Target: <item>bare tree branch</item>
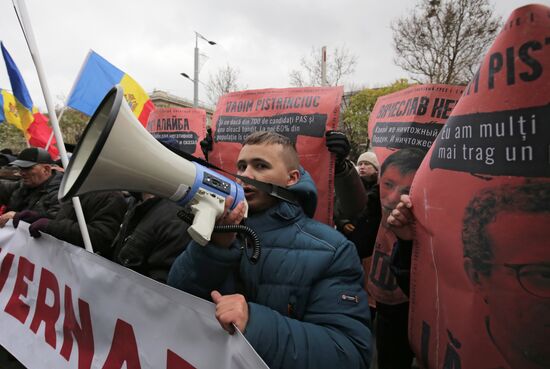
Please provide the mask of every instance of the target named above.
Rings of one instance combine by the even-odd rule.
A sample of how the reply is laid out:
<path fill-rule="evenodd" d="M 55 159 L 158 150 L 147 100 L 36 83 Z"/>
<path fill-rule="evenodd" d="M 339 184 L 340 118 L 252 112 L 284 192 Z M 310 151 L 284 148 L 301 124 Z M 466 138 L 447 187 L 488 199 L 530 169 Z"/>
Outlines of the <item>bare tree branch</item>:
<path fill-rule="evenodd" d="M 291 85 L 296 87 L 313 86 L 322 86 L 321 73 L 322 70 L 321 49 L 312 47 L 309 55 L 301 58 L 300 65 L 300 69 L 292 70 L 289 75 Z M 344 78 L 354 73 L 357 62 L 357 57 L 353 54 L 344 46 L 335 48 L 331 53 L 330 49 L 327 55 L 327 83 L 331 86 L 335 86 L 344 82 Z"/>
<path fill-rule="evenodd" d="M 209 75 L 209 80 L 206 86 L 207 95 L 212 104 L 216 105 L 221 96 L 227 93 L 245 89 L 248 88 L 239 84 L 240 70 L 227 64 L 225 67 L 221 68 L 213 75 Z"/>
<path fill-rule="evenodd" d="M 428 83 L 466 84 L 472 77 L 480 61 L 487 49 L 494 39 L 502 22 L 501 18 L 494 14 L 494 9 L 488 0 L 421 0 L 411 15 L 398 19 L 392 23 L 393 37 L 393 44 L 396 55 L 394 61 L 399 66 L 410 73 L 412 79 L 417 82 Z"/>

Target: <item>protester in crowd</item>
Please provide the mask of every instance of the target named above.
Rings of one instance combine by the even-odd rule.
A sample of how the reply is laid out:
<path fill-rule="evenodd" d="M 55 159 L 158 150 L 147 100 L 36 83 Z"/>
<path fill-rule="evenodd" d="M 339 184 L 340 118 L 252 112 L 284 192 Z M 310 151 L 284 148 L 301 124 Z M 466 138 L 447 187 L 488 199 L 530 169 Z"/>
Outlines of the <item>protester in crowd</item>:
<path fill-rule="evenodd" d="M 90 239 L 94 252 L 105 256 L 109 254 L 110 246 L 118 231 L 127 207 L 126 201 L 120 192 L 95 192 L 83 194 L 79 196 Z M 17 227 L 20 220 L 30 223 L 29 232 L 32 237 L 40 237 L 40 231 L 77 246 L 84 247 L 84 243 L 72 201 L 68 200 L 62 203 L 60 210 L 54 219 L 42 217 L 38 212 L 31 210 L 26 210 L 16 213 L 14 220 L 14 227 Z"/>
<path fill-rule="evenodd" d="M 361 154 L 357 161 L 358 172 L 349 162 L 343 165 L 336 165 L 335 172 L 335 193 L 336 201 L 334 218 L 337 229 L 341 232 L 356 245 L 361 260 L 369 258 L 372 254 L 381 218 L 381 211 L 378 181 L 378 174 L 379 164 L 376 155 L 372 152 L 366 152 Z M 366 196 L 366 201 L 362 209 L 353 213 L 348 210 L 355 207 L 357 202 L 351 199 L 355 198 L 362 198 Z M 362 186 L 357 186 L 359 176 Z M 330 151 L 330 145 L 327 139 L 327 145 Z"/>
<path fill-rule="evenodd" d="M 213 233 L 211 242 L 204 247 L 192 241 L 175 262 L 168 278 L 168 284 L 204 298 L 211 298 L 216 305 L 216 317 L 225 330 L 233 333 L 233 324 L 240 330 L 270 368 L 333 368 L 337 367 L 368 368 L 371 360 L 371 346 L 370 323 L 367 296 L 362 287 L 363 273 L 353 244 L 332 228 L 311 219 L 316 207 L 316 189 L 309 174 L 302 169 L 294 146 L 289 139 L 274 132 L 256 132 L 246 138 L 238 157 L 237 170 L 241 175 L 287 188 L 300 199 L 300 205 L 276 199 L 250 185 L 243 184 L 250 217 L 244 223 L 258 233 L 262 250 L 257 266 L 250 263 L 234 234 Z M 246 206 L 241 202 L 234 210 L 228 211 L 218 220 L 217 224 L 239 224 L 243 218 Z"/>
<path fill-rule="evenodd" d="M 112 260 L 139 273 L 156 280 L 165 283 L 171 266 L 175 259 L 185 248 L 190 241 L 190 237 L 187 232 L 189 225 L 179 218 L 176 213 L 182 208 L 172 201 L 144 193 L 136 193 L 134 201 L 130 201 L 130 205 L 117 235 L 111 247 Z"/>
<path fill-rule="evenodd" d="M 8 220 L 12 219 L 16 213 L 25 210 L 32 210 L 37 212 L 41 217 L 53 219 L 59 210 L 60 206 L 57 196 L 62 175 L 52 170 L 52 160 L 48 152 L 44 149 L 32 147 L 22 150 L 17 159 L 10 164 L 20 169 L 21 180 L 17 182 L 0 181 L 0 205 L 5 205 L 5 212 L 0 217 L 0 227 L 4 226 Z"/>
<path fill-rule="evenodd" d="M 402 149 L 387 157 L 380 168 L 380 200 L 382 211 L 382 218 L 375 245 L 368 282 L 369 294 L 375 298 L 377 311 L 376 328 L 377 359 L 379 369 L 391 369 L 410 368 L 414 357 L 408 341 L 408 313 L 409 305 L 407 296 L 399 287 L 390 269 L 390 263 L 393 247 L 396 240 L 396 236 L 387 222 L 388 217 L 400 201 L 401 195 L 408 194 L 415 174 L 424 157 L 425 152 L 419 149 Z"/>
<path fill-rule="evenodd" d="M 16 159 L 16 157 L 10 154 L 2 153 L 0 153 L 0 169 L 1 167 L 5 167 L 7 166 Z"/>
<path fill-rule="evenodd" d="M 341 132 L 329 131 L 326 135 L 326 145 L 330 152 L 334 153 L 336 157 L 335 166 L 335 196 L 334 217 L 336 228 L 355 244 L 365 272 L 365 287 L 367 286 L 371 263 L 371 258 L 381 218 L 381 210 L 378 181 L 378 161 L 374 152 L 366 152 L 360 155 L 356 168 L 351 161 L 346 159 L 351 147 L 345 135 Z M 375 300 L 369 297 L 371 316 L 374 320 L 376 313 Z"/>
<path fill-rule="evenodd" d="M 335 155 L 335 168 L 334 172 L 335 190 L 335 198 L 339 212 L 338 216 L 343 218 L 350 219 L 355 217 L 363 210 L 367 203 L 367 195 L 364 189 L 363 183 L 352 162 L 347 159 L 351 148 L 349 141 L 343 132 L 330 130 L 326 132 L 326 145 L 329 151 Z"/>
<path fill-rule="evenodd" d="M 9 164 L 16 160 L 16 156 L 12 155 L 10 150 L 4 154 L 5 149 L 2 150 L 0 150 L 0 180 L 17 181 L 21 179 L 19 174 L 19 170 L 15 167 L 11 167 Z"/>
<path fill-rule="evenodd" d="M 213 149 L 213 145 L 212 128 L 210 127 L 207 128 L 207 133 L 204 139 L 200 141 L 201 150 L 203 153 L 205 160 L 208 161 L 208 157 L 209 153 Z"/>

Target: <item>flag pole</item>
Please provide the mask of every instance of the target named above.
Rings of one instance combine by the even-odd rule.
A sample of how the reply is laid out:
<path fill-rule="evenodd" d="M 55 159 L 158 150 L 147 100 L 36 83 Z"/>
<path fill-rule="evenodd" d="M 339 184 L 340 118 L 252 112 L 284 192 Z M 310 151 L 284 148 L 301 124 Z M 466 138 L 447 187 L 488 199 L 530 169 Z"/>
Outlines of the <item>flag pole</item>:
<path fill-rule="evenodd" d="M 61 157 L 63 167 L 67 169 L 68 163 L 68 157 L 64 146 L 64 142 L 55 111 L 51 93 L 49 89 L 35 40 L 30 21 L 24 0 L 12 0 L 14 5 L 15 12 L 19 19 L 21 27 L 38 74 L 41 87 L 47 107 L 51 124 L 57 141 L 57 147 Z M 93 253 L 93 250 L 90 239 L 80 201 L 78 197 L 73 197 L 72 200 L 86 250 Z"/>
<path fill-rule="evenodd" d="M 82 65 L 75 82 L 71 88 L 71 90 L 69 94 L 66 98 L 64 103 L 64 107 L 60 113 L 59 117 L 57 117 L 58 122 L 60 122 L 65 111 L 67 110 L 68 106 L 68 102 L 74 90 L 76 83 L 80 77 L 82 73 L 84 66 L 86 63 L 92 51 L 93 50 L 90 50 L 87 55 L 83 65 Z M 47 151 L 49 147 L 53 138 L 55 132 L 53 129 L 52 132 L 45 148 Z"/>
<path fill-rule="evenodd" d="M 50 146 L 55 133 L 53 129 L 52 128 L 52 133 L 51 133 L 49 138 L 45 147 L 45 150 L 48 150 Z M 64 106 L 61 111 L 59 117 L 57 117 L 58 123 L 59 124 L 64 113 L 67 108 L 68 107 Z"/>

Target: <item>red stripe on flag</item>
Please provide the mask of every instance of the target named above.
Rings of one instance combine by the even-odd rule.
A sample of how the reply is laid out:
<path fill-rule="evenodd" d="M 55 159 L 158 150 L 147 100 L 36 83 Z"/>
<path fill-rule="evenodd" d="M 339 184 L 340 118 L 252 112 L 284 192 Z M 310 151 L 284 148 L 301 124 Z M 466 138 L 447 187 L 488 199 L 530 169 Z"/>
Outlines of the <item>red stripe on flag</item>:
<path fill-rule="evenodd" d="M 29 144 L 35 147 L 45 148 L 46 145 L 51 135 L 52 131 L 51 127 L 47 124 L 48 120 L 47 117 L 40 113 L 34 113 L 34 120 L 26 131 L 30 134 L 29 140 Z M 59 159 L 59 154 L 58 150 L 56 146 L 56 142 L 55 137 L 53 137 L 48 150 L 54 161 L 55 160 Z"/>
<path fill-rule="evenodd" d="M 145 128 L 147 125 L 148 118 L 151 112 L 156 108 L 154 104 L 151 100 L 147 100 L 145 103 L 138 119 Z"/>

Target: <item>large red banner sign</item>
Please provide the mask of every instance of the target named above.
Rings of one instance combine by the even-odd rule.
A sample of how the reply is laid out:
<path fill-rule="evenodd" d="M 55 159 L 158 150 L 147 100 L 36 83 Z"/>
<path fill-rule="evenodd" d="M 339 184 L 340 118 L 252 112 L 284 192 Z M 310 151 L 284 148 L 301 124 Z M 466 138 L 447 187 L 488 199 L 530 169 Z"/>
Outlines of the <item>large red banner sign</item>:
<path fill-rule="evenodd" d="M 182 108 L 158 108 L 150 114 L 146 128 L 155 138 L 176 144 L 177 148 L 187 153 L 197 156 L 203 157 L 199 142 L 206 137 L 206 113 L 204 109 Z"/>
<path fill-rule="evenodd" d="M 529 5 L 514 11 L 484 58 L 477 74 L 467 87 L 417 173 L 411 191 L 414 212 L 417 220 L 416 237 L 414 244 L 411 288 L 409 338 L 419 360 L 428 368 L 510 368 L 535 369 L 550 368 L 550 246 L 548 234 L 550 217 L 550 8 L 540 5 Z"/>
<path fill-rule="evenodd" d="M 301 165 L 310 173 L 315 182 L 318 192 L 318 201 L 315 219 L 327 224 L 332 224 L 333 200 L 333 161 L 325 145 L 325 130 L 337 130 L 343 87 L 312 87 L 304 88 L 270 89 L 235 92 L 222 96 L 219 101 L 213 119 L 214 150 L 208 158 L 212 163 L 229 172 L 235 172 L 237 159 L 243 140 L 250 134 L 257 131 L 274 131 L 290 138 L 296 143 Z"/>

